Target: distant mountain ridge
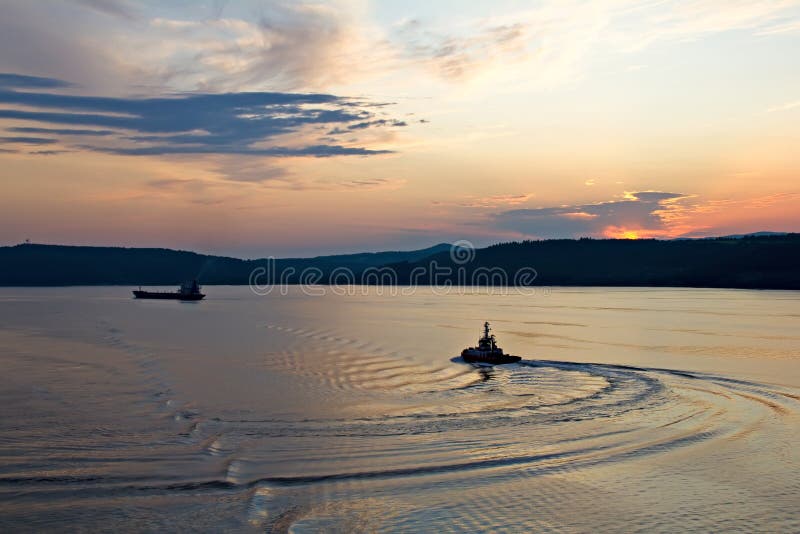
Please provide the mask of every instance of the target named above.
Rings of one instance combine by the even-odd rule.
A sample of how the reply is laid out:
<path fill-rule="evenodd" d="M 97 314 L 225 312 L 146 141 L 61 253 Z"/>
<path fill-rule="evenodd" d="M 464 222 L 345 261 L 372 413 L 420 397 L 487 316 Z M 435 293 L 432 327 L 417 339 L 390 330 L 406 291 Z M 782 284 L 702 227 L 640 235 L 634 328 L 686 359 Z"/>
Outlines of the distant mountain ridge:
<path fill-rule="evenodd" d="M 157 248 L 92 247 L 26 244 L 0 248 L 0 286 L 117 285 L 176 285 L 187 279 L 198 278 L 202 284 L 247 285 L 254 270 L 259 269 L 264 273 L 258 283 L 343 283 L 343 278 L 335 278 L 344 270 L 353 275 L 355 283 L 386 283 L 383 277 L 366 278 L 361 276 L 373 269 L 393 273 L 393 283 L 426 285 L 471 283 L 497 285 L 496 281 L 475 276 L 482 270 L 502 274 L 506 285 L 516 284 L 515 274 L 525 269 L 536 273 L 534 278 L 522 283 L 535 285 L 602 286 L 719 287 L 769 289 L 800 289 L 800 234 L 770 233 L 766 235 L 750 235 L 700 239 L 668 240 L 568 239 L 503 243 L 476 250 L 460 257 L 451 253 L 451 245 L 444 243 L 420 250 L 349 254 L 308 258 L 265 259 L 247 260 Z"/>
<path fill-rule="evenodd" d="M 683 237 L 675 238 L 675 240 L 704 239 L 736 239 L 750 237 L 785 236 L 790 234 L 788 232 L 762 231 L 753 232 L 740 234 L 733 234 L 721 236 Z"/>
<path fill-rule="evenodd" d="M 759 232 L 754 232 L 742 234 L 734 234 L 723 236 L 721 237 L 726 238 L 734 238 L 757 237 L 783 236 L 790 234 L 787 232 L 763 231 L 757 231 Z"/>

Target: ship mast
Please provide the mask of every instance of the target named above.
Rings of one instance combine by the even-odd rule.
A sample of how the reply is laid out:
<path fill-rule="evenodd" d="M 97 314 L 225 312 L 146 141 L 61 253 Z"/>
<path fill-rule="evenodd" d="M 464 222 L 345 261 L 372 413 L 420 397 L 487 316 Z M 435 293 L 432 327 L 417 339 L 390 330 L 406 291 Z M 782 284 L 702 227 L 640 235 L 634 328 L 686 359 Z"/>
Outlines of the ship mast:
<path fill-rule="evenodd" d="M 490 335 L 490 327 L 488 321 L 484 323 L 484 336 L 480 339 L 481 344 L 488 344 L 492 352 L 497 351 L 497 347 L 494 335 Z"/>

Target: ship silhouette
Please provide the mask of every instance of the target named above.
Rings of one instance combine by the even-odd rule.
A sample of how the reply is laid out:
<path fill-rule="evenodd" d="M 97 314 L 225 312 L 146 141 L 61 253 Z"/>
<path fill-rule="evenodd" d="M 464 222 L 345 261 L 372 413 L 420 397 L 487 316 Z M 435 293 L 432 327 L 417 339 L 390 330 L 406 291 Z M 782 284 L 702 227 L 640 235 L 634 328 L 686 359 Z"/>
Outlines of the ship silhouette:
<path fill-rule="evenodd" d="M 205 294 L 201 293 L 201 288 L 196 279 L 182 284 L 178 290 L 173 292 L 161 292 L 145 291 L 140 289 L 133 291 L 134 297 L 138 299 L 163 299 L 189 301 L 198 301 L 204 298 Z"/>
<path fill-rule="evenodd" d="M 468 347 L 462 351 L 461 356 L 464 361 L 471 363 L 480 363 L 499 364 L 512 363 L 520 361 L 522 357 L 505 354 L 502 349 L 498 346 L 494 335 L 490 333 L 490 327 L 489 322 L 485 322 L 484 325 L 483 335 L 479 339 L 476 347 Z"/>

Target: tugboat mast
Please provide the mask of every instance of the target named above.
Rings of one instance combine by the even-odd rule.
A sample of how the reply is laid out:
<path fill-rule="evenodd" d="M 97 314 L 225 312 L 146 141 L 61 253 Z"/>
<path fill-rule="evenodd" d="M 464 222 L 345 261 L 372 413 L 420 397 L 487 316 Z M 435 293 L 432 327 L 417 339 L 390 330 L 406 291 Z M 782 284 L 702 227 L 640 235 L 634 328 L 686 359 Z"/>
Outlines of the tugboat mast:
<path fill-rule="evenodd" d="M 490 334 L 490 326 L 487 320 L 484 324 L 484 328 L 483 337 L 479 339 L 479 347 L 485 347 L 492 351 L 496 351 L 496 344 L 494 336 Z"/>

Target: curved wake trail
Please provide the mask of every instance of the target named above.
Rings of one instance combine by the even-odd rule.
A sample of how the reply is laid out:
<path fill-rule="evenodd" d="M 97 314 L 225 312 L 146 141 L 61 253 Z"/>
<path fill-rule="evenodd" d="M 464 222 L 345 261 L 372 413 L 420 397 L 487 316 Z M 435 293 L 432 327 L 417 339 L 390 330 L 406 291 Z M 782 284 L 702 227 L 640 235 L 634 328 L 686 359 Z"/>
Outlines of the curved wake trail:
<path fill-rule="evenodd" d="M 68 356 L 46 360 L 61 372 L 56 381 L 44 371 L 37 379 L 51 382 L 31 402 L 36 409 L 0 434 L 0 515 L 26 521 L 30 528 L 56 528 L 90 505 L 104 518 L 125 512 L 143 530 L 165 527 L 162 516 L 118 508 L 120 503 L 159 504 L 188 529 L 213 530 L 221 526 L 278 531 L 332 530 L 467 531 L 601 530 L 618 528 L 622 517 L 630 530 L 709 530 L 730 527 L 788 531 L 800 529 L 794 510 L 798 493 L 800 460 L 796 447 L 800 431 L 800 390 L 676 369 L 542 360 L 482 368 L 447 360 L 426 363 L 370 342 L 359 342 L 332 330 L 266 325 L 262 327 L 281 340 L 274 349 L 261 351 L 254 368 L 301 391 L 305 403 L 325 408 L 301 417 L 266 406 L 203 408 L 180 398 L 170 379 L 170 369 L 155 350 L 133 344 L 123 332 L 103 323 L 105 349 L 90 364 Z M 108 396 L 84 393 L 75 380 L 103 385 Z M 103 399 L 115 397 L 125 409 L 104 410 Z M 3 400 L 13 403 L 20 392 L 9 390 Z"/>
<path fill-rule="evenodd" d="M 444 511 L 463 508 L 461 517 L 474 516 L 476 500 L 484 504 L 479 522 L 461 525 L 492 529 L 506 527 L 533 529 L 565 522 L 556 505 L 532 514 L 529 502 L 552 502 L 559 494 L 566 501 L 575 487 L 596 486 L 609 510 L 619 512 L 620 503 L 607 496 L 608 480 L 621 481 L 614 490 L 622 494 L 638 494 L 637 486 L 667 465 L 681 481 L 658 488 L 665 501 L 686 501 L 685 493 L 702 493 L 703 483 L 693 483 L 692 478 L 724 461 L 755 467 L 752 458 L 797 433 L 798 406 L 797 391 L 713 375 L 678 370 L 526 359 L 518 364 L 483 369 L 457 363 L 448 368 L 431 367 L 372 346 L 330 351 L 330 342 L 349 343 L 333 333 L 298 334 L 321 344 L 304 343 L 302 350 L 267 355 L 270 364 L 328 386 L 332 403 L 343 392 L 356 395 L 367 392 L 374 407 L 379 396 L 380 415 L 361 415 L 356 405 L 353 416 L 304 422 L 243 420 L 218 422 L 226 434 L 250 437 L 237 453 L 235 472 L 226 473 L 232 487 L 251 491 L 250 519 L 261 526 L 341 526 L 357 517 L 368 517 L 377 528 L 429 529 L 431 517 L 449 517 Z M 771 492 L 772 506 L 793 495 L 797 482 Z M 398 495 L 403 495 L 409 510 L 405 516 L 398 507 Z M 261 446 L 268 441 L 293 444 L 284 448 Z M 437 510 L 418 518 L 419 506 Z M 765 462 L 761 467 L 775 476 L 774 467 Z M 720 515 L 738 513 L 733 507 Z M 438 527 L 445 529 L 452 524 L 444 521 Z M 795 455 L 789 468 L 797 468 Z M 747 478 L 735 482 L 747 486 Z"/>

